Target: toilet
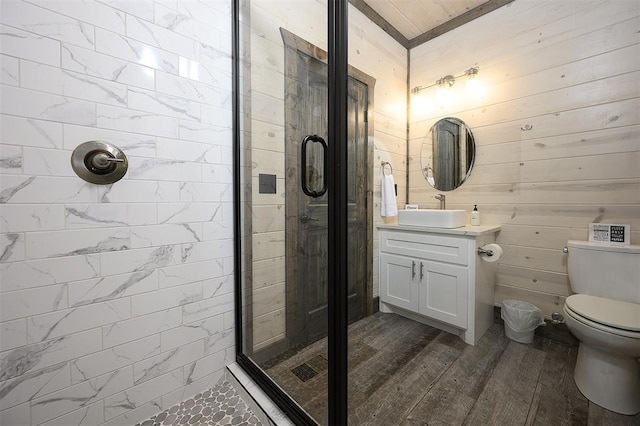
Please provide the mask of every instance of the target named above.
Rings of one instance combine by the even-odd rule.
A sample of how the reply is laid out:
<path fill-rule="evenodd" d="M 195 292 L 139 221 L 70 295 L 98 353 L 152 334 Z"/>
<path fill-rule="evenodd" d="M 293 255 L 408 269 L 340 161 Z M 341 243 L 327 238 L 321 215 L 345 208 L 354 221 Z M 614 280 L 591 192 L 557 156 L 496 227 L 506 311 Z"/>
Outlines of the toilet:
<path fill-rule="evenodd" d="M 568 241 L 568 272 L 571 288 L 575 294 L 567 298 L 564 307 L 565 320 L 569 330 L 580 342 L 574 377 L 577 386 L 586 398 L 608 410 L 627 415 L 633 415 L 640 412 L 640 245 L 620 246 L 610 246 L 584 241 Z"/>

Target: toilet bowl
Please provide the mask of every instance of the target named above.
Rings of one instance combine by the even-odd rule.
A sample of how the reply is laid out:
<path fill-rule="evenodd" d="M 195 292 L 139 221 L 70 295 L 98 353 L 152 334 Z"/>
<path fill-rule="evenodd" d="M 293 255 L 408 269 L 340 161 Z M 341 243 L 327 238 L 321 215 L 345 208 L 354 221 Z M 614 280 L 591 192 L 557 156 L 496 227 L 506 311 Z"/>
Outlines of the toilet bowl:
<path fill-rule="evenodd" d="M 607 409 L 621 414 L 632 415 L 640 412 L 640 330 L 629 330 L 622 325 L 614 326 L 610 320 L 597 321 L 593 319 L 603 312 L 602 302 L 612 307 L 622 304 L 633 305 L 629 303 L 582 295 L 569 296 L 564 308 L 566 323 L 571 333 L 580 341 L 580 345 L 574 373 L 575 382 L 580 391 L 591 401 Z M 592 312 L 581 312 L 579 303 L 570 299 L 577 297 L 591 297 L 600 301 L 599 310 Z"/>
<path fill-rule="evenodd" d="M 582 241 L 568 241 L 568 271 L 571 288 L 576 294 L 567 297 L 563 310 L 568 329 L 580 342 L 574 377 L 578 389 L 591 401 L 607 409 L 621 414 L 632 415 L 640 413 L 640 287 L 640 246 L 613 247 Z"/>

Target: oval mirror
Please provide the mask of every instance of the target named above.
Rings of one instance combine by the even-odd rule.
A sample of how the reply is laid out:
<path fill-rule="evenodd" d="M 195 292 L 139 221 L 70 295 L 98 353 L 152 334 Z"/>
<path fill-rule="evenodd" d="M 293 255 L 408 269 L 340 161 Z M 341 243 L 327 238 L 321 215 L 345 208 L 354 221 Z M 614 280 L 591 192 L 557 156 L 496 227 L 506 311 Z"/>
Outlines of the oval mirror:
<path fill-rule="evenodd" d="M 434 124 L 422 145 L 421 160 L 422 171 L 428 183 L 436 189 L 442 191 L 449 191 L 457 188 L 467 179 L 471 172 L 475 157 L 475 142 L 471 130 L 460 119 L 448 117 L 440 120 Z"/>

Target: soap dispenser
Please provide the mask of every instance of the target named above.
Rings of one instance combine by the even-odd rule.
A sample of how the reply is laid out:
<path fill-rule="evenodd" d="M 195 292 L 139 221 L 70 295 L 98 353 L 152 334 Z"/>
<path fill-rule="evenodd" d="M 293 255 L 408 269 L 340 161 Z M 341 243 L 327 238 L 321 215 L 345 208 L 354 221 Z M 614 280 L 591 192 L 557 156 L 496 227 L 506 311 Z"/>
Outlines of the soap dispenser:
<path fill-rule="evenodd" d="M 471 214 L 471 221 L 470 219 L 471 225 L 477 226 L 480 225 L 480 214 L 477 208 L 477 205 L 474 205 L 474 208 Z"/>

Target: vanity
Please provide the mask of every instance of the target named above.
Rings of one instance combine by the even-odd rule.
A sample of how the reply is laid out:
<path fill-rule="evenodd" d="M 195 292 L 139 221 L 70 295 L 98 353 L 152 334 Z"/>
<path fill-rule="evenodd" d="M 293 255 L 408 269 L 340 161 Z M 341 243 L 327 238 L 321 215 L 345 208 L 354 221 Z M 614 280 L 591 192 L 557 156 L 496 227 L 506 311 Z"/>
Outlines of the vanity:
<path fill-rule="evenodd" d="M 462 227 L 450 229 L 400 225 L 379 225 L 379 280 L 380 312 L 394 313 L 460 336 L 467 344 L 474 345 L 486 331 L 493 322 L 494 310 L 494 291 L 496 264 L 483 261 L 477 253 L 478 248 L 494 242 L 500 227 L 487 225 Z"/>

